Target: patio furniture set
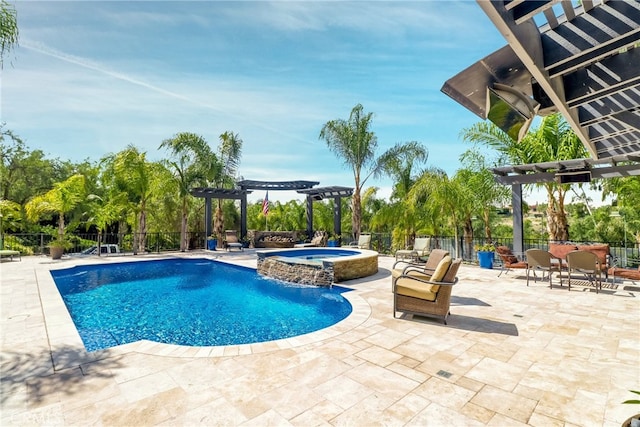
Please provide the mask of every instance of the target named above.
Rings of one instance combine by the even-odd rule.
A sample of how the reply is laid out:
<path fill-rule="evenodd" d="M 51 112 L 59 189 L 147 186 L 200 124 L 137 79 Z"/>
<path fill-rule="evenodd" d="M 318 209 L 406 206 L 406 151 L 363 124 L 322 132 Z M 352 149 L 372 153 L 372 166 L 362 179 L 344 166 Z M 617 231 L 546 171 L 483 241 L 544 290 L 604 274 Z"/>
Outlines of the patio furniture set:
<path fill-rule="evenodd" d="M 548 251 L 540 249 L 530 249 L 525 252 L 525 259 L 521 260 L 506 246 L 500 246 L 496 248 L 496 252 L 501 259 L 503 264 L 499 276 L 503 273 L 507 273 L 513 269 L 526 269 L 527 282 L 529 286 L 530 272 L 533 272 L 534 280 L 537 280 L 536 271 L 543 271 L 543 280 L 546 273 L 548 277 L 550 289 L 552 285 L 552 273 L 557 272 L 562 287 L 563 273 L 566 271 L 569 291 L 571 287 L 572 273 L 582 274 L 595 288 L 598 293 L 602 288 L 602 274 L 604 273 L 606 282 L 610 275 L 615 283 L 615 277 L 627 278 L 633 280 L 640 280 L 640 270 L 619 268 L 614 266 L 614 260 L 610 253 L 609 244 L 578 245 L 570 243 L 550 243 Z"/>

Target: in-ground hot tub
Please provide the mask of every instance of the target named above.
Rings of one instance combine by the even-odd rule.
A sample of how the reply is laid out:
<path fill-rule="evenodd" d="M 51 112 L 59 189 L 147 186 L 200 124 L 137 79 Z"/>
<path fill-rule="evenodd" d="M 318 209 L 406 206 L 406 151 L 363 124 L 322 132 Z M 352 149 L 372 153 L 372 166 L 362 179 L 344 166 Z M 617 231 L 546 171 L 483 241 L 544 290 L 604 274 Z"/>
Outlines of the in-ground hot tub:
<path fill-rule="evenodd" d="M 378 253 L 370 250 L 357 249 L 316 247 L 318 248 L 299 248 L 264 251 L 257 251 L 258 256 L 257 273 L 270 277 L 290 282 L 325 286 L 329 286 L 333 283 L 370 276 L 378 272 Z"/>

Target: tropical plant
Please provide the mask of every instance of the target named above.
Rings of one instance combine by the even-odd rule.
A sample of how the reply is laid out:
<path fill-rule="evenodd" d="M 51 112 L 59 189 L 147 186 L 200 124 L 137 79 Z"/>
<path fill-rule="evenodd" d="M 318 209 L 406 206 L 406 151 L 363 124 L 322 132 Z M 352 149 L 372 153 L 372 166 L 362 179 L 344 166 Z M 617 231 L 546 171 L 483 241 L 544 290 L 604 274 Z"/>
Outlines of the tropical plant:
<path fill-rule="evenodd" d="M 56 183 L 53 188 L 46 193 L 35 197 L 27 203 L 25 207 L 27 217 L 30 221 L 37 222 L 44 214 L 56 214 L 58 218 L 57 241 L 62 244 L 66 230 L 65 223 L 65 215 L 73 210 L 78 204 L 84 200 L 86 192 L 85 187 L 85 178 L 82 174 L 77 174 L 60 183 Z"/>
<path fill-rule="evenodd" d="M 217 188 L 232 188 L 234 187 L 242 152 L 242 147 L 243 141 L 238 134 L 231 131 L 226 131 L 219 136 L 220 142 L 217 153 L 219 164 L 214 170 L 214 173 L 212 178 L 214 183 Z M 222 200 L 218 198 L 214 219 L 214 232 L 221 237 L 225 228 L 224 223 L 224 212 L 222 206 Z"/>
<path fill-rule="evenodd" d="M 147 205 L 153 195 L 153 188 L 152 183 L 157 172 L 162 166 L 157 163 L 147 162 L 145 153 L 139 151 L 134 145 L 130 145 L 119 153 L 105 157 L 102 162 L 105 169 L 102 175 L 106 184 L 110 189 L 111 198 L 117 198 L 119 212 L 124 216 L 120 224 L 127 222 L 127 216 L 132 215 L 130 221 L 133 225 L 134 232 L 133 253 L 144 252 L 147 229 Z M 124 227 L 121 225 L 119 229 L 122 233 Z"/>
<path fill-rule="evenodd" d="M 3 68 L 5 55 L 11 51 L 18 44 L 19 32 L 17 22 L 17 14 L 14 6 L 4 0 L 0 0 L 0 69 Z"/>
<path fill-rule="evenodd" d="M 408 194 L 409 199 L 414 203 L 419 204 L 421 209 L 430 220 L 452 227 L 454 232 L 455 241 L 458 242 L 458 227 L 462 223 L 467 237 L 473 210 L 473 200 L 469 188 L 465 186 L 465 175 L 460 173 L 451 178 L 442 170 L 437 168 L 429 168 L 420 176 Z"/>
<path fill-rule="evenodd" d="M 212 153 L 208 144 L 204 138 L 194 133 L 184 132 L 176 134 L 173 138 L 164 140 L 159 147 L 168 149 L 172 157 L 165 162 L 174 171 L 174 179 L 179 189 L 179 195 L 181 202 L 181 227 L 180 250 L 184 251 L 188 249 L 188 241 L 187 237 L 189 202 L 191 197 L 190 189 L 198 183 L 204 184 L 211 173 L 217 166 L 218 158 Z"/>
<path fill-rule="evenodd" d="M 350 116 L 348 120 L 339 119 L 331 120 L 323 126 L 319 135 L 319 139 L 324 140 L 331 151 L 344 162 L 345 166 L 351 168 L 354 178 L 354 190 L 352 198 L 352 231 L 354 240 L 358 240 L 361 229 L 362 215 L 362 207 L 361 192 L 367 180 L 373 176 L 377 177 L 389 171 L 385 169 L 388 162 L 393 161 L 399 157 L 411 156 L 418 157 L 422 154 L 426 157 L 426 150 L 416 142 L 397 144 L 379 157 L 375 157 L 378 144 L 376 135 L 369 129 L 373 118 L 373 113 L 365 113 L 362 104 L 357 104 L 351 111 Z"/>
<path fill-rule="evenodd" d="M 493 124 L 485 122 L 478 123 L 470 128 L 463 130 L 462 135 L 463 139 L 470 142 L 486 145 L 497 150 L 500 156 L 498 160 L 498 164 L 525 164 L 582 158 L 587 155 L 586 150 L 576 135 L 560 114 L 553 114 L 543 118 L 539 127 L 535 130 L 528 133 L 521 142 L 515 141 Z M 559 184 L 554 181 L 535 185 L 543 187 L 547 193 L 547 224 L 550 240 L 569 240 L 568 225 L 564 206 L 566 194 L 571 184 Z"/>

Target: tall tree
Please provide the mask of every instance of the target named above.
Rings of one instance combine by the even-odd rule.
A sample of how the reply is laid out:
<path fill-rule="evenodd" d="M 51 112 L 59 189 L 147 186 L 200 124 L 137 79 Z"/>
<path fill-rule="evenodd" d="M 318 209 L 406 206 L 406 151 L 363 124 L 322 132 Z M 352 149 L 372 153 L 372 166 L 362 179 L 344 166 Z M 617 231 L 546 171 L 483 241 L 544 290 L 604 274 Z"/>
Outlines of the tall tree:
<path fill-rule="evenodd" d="M 339 119 L 331 120 L 323 126 L 319 135 L 319 139 L 324 140 L 331 151 L 344 162 L 345 166 L 351 168 L 354 178 L 354 190 L 352 198 L 352 231 L 354 240 L 358 240 L 361 229 L 362 215 L 362 207 L 361 193 L 365 183 L 372 176 L 378 177 L 385 173 L 385 162 L 394 157 L 401 156 L 405 153 L 411 153 L 419 144 L 414 142 L 402 144 L 397 144 L 379 157 L 375 157 L 378 144 L 377 138 L 370 128 L 374 113 L 365 113 L 362 104 L 357 104 L 352 110 L 348 120 Z"/>
<path fill-rule="evenodd" d="M 17 21 L 17 13 L 14 6 L 4 0 L 0 0 L 0 69 L 3 68 L 5 55 L 11 51 L 18 43 L 19 33 Z"/>
<path fill-rule="evenodd" d="M 416 205 L 409 201 L 408 195 L 417 178 L 416 167 L 425 162 L 428 157 L 428 150 L 416 141 L 407 143 L 408 150 L 397 152 L 393 149 L 381 156 L 380 161 L 384 173 L 393 179 L 393 188 L 389 204 L 383 212 L 385 217 L 392 219 L 395 226 L 393 230 L 393 239 L 396 247 L 406 247 L 413 244 L 419 224 L 420 215 L 417 214 Z"/>
<path fill-rule="evenodd" d="M 442 170 L 438 168 L 429 168 L 420 176 L 409 192 L 408 197 L 414 204 L 421 204 L 422 211 L 429 217 L 436 218 L 452 227 L 454 231 L 454 237 L 457 245 L 460 224 L 462 224 L 465 236 L 469 231 L 473 208 L 473 202 L 469 187 L 465 186 L 465 174 L 456 174 L 452 179 Z M 455 250 L 459 255 L 459 247 Z"/>
<path fill-rule="evenodd" d="M 153 194 L 152 183 L 155 172 L 161 165 L 146 161 L 146 153 L 140 151 L 134 145 L 130 145 L 117 154 L 106 157 L 103 161 L 108 172 L 104 176 L 112 181 L 110 185 L 114 188 L 112 197 L 119 193 L 124 193 L 126 197 L 127 208 L 120 211 L 124 213 L 132 211 L 134 217 L 132 221 L 134 232 L 134 238 L 133 247 L 134 253 L 144 252 L 147 232 L 147 205 Z"/>
<path fill-rule="evenodd" d="M 509 188 L 496 182 L 493 174 L 489 168 L 485 158 L 481 153 L 476 150 L 468 150 L 459 157 L 465 168 L 458 172 L 465 175 L 464 179 L 466 184 L 471 190 L 471 194 L 474 200 L 474 204 L 475 213 L 482 221 L 484 225 L 484 234 L 488 242 L 492 242 L 491 221 L 491 210 L 498 205 L 502 205 L 508 202 L 510 193 Z"/>
<path fill-rule="evenodd" d="M 49 214 L 58 214 L 58 241 L 64 241 L 65 227 L 65 214 L 70 212 L 81 202 L 85 199 L 86 192 L 85 187 L 85 177 L 80 174 L 76 174 L 64 181 L 54 185 L 54 188 L 43 194 L 35 197 L 28 202 L 25 207 L 28 220 L 36 222 L 42 215 Z"/>
<path fill-rule="evenodd" d="M 178 185 L 181 204 L 181 228 L 180 251 L 188 250 L 188 240 L 187 236 L 189 204 L 191 188 L 199 183 L 204 184 L 212 170 L 215 170 L 219 161 L 204 138 L 196 134 L 188 132 L 177 133 L 173 138 L 164 140 L 159 147 L 168 149 L 172 157 L 166 162 L 174 173 L 174 179 Z"/>
<path fill-rule="evenodd" d="M 560 114 L 553 114 L 543 118 L 539 127 L 535 130 L 528 133 L 520 143 L 512 139 L 493 124 L 482 122 L 462 131 L 462 138 L 467 141 L 486 145 L 497 150 L 500 155 L 499 164 L 524 164 L 573 159 L 587 157 L 587 152 L 579 139 Z M 543 187 L 547 193 L 548 200 L 546 213 L 547 217 L 547 226 L 550 239 L 562 241 L 569 239 L 568 223 L 564 206 L 565 196 L 571 184 L 560 184 L 552 182 L 536 184 Z"/>
<path fill-rule="evenodd" d="M 242 146 L 243 142 L 239 135 L 230 131 L 226 131 L 219 136 L 220 142 L 217 155 L 220 163 L 219 167 L 215 168 L 213 179 L 215 186 L 219 188 L 232 188 L 234 187 L 242 152 Z M 218 198 L 214 219 L 214 232 L 219 238 L 223 235 L 224 229 L 224 218 L 222 206 L 222 200 Z"/>

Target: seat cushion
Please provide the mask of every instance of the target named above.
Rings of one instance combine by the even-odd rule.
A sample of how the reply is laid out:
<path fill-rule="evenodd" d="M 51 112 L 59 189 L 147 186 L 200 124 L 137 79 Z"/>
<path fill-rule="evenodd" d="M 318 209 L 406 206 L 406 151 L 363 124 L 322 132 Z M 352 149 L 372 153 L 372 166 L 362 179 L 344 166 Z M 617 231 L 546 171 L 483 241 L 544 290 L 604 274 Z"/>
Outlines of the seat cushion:
<path fill-rule="evenodd" d="M 431 277 L 431 281 L 439 282 L 443 279 L 452 262 L 452 259 L 450 255 L 447 255 L 439 262 L 432 276 Z"/>
<path fill-rule="evenodd" d="M 503 260 L 505 263 L 509 263 L 514 264 L 520 261 L 517 258 L 512 252 L 510 248 L 506 246 L 498 246 L 497 248 L 496 246 L 496 251 Z"/>
<path fill-rule="evenodd" d="M 414 277 L 416 277 L 422 280 L 430 280 L 431 276 L 421 271 L 411 270 L 407 271 L 407 275 Z M 403 274 L 403 269 L 393 269 L 392 272 L 392 277 L 395 279 L 399 277 Z"/>
<path fill-rule="evenodd" d="M 578 249 L 576 245 L 570 244 L 565 244 L 549 243 L 549 252 L 554 256 L 552 257 L 558 258 L 562 260 L 565 260 L 568 253 Z"/>
<path fill-rule="evenodd" d="M 435 301 L 439 287 L 438 285 L 431 285 L 404 277 L 397 280 L 396 285 L 396 292 L 397 294 L 411 297 L 431 301 Z"/>

